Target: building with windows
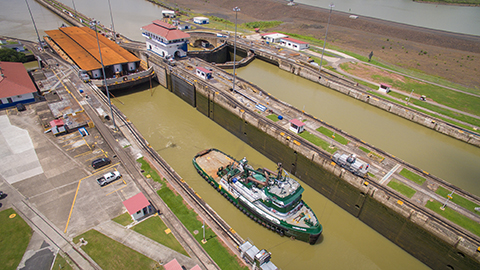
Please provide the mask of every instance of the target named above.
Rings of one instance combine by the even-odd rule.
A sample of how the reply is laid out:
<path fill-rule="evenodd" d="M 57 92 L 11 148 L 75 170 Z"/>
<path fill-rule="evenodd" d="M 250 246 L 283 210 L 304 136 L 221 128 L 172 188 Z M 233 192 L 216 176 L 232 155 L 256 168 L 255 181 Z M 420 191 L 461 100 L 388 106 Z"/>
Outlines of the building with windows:
<path fill-rule="evenodd" d="M 128 212 L 135 221 L 138 221 L 143 218 L 149 215 L 150 214 L 154 213 L 154 209 L 143 193 L 138 193 L 138 194 L 124 201 L 123 202 L 123 203 L 126 208 Z"/>
<path fill-rule="evenodd" d="M 156 53 L 165 58 L 176 57 L 186 57 L 188 50 L 188 40 L 190 37 L 190 35 L 179 30 L 174 26 L 165 22 L 159 20 L 155 20 L 150 24 L 141 28 L 142 34 L 146 39 L 146 45 L 147 49 Z"/>
<path fill-rule="evenodd" d="M 20 103 L 24 104 L 34 102 L 36 96 L 38 96 L 37 88 L 22 63 L 14 62 L 0 62 L 0 108 L 12 107 Z"/>
<path fill-rule="evenodd" d="M 280 45 L 285 47 L 291 49 L 298 51 L 309 48 L 309 43 L 298 40 L 291 38 L 282 38 L 280 41 Z"/>

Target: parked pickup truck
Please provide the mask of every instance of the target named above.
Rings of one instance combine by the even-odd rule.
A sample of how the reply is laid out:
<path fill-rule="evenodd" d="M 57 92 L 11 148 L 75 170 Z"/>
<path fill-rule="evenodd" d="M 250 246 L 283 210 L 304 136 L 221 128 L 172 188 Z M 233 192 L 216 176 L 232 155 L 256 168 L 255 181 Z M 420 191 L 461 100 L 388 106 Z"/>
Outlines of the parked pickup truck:
<path fill-rule="evenodd" d="M 103 176 L 97 179 L 97 183 L 101 186 L 104 186 L 122 177 L 119 171 L 114 171 L 103 175 Z"/>

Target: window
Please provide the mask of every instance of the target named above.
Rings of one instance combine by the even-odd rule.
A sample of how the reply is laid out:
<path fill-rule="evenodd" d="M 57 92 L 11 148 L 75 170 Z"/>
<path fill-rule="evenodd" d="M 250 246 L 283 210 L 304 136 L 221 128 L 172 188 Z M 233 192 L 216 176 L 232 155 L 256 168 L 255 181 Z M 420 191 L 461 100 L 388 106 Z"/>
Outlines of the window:
<path fill-rule="evenodd" d="M 138 214 L 139 214 L 143 211 L 140 210 L 135 213 Z"/>

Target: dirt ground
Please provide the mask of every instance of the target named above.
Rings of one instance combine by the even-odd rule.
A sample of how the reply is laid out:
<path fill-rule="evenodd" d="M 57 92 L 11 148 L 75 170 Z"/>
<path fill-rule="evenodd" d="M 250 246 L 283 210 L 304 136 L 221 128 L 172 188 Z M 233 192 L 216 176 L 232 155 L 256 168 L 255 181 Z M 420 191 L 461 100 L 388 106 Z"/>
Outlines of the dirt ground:
<path fill-rule="evenodd" d="M 348 13 L 333 11 L 331 17 L 328 33 L 328 44 L 365 56 L 372 52 L 375 60 L 409 69 L 414 69 L 422 73 L 444 78 L 458 84 L 476 89 L 480 92 L 480 78 L 478 74 L 480 67 L 480 37 L 429 29 L 380 20 L 361 16 L 356 19 L 350 19 Z M 285 0 L 206 0 L 202 1 L 194 0 L 168 0 L 169 5 L 193 12 L 223 18 L 233 22 L 235 18 L 233 7 L 238 6 L 241 10 L 238 14 L 238 22 L 279 20 L 285 23 L 267 31 L 282 31 L 312 36 L 323 41 L 329 10 L 304 5 L 288 6 Z"/>

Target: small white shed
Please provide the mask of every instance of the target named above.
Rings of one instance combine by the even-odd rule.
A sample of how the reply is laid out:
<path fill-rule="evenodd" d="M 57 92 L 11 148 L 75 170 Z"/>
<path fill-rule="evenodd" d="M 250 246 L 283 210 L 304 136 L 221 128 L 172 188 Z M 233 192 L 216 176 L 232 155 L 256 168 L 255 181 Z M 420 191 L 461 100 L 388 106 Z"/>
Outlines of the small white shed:
<path fill-rule="evenodd" d="M 304 129 L 306 124 L 301 121 L 297 119 L 293 119 L 290 121 L 290 125 L 289 129 L 292 131 L 297 133 L 298 134 L 304 131 Z"/>
<path fill-rule="evenodd" d="M 212 71 L 202 67 L 196 67 L 196 75 L 204 79 L 211 79 L 212 77 Z"/>
<path fill-rule="evenodd" d="M 154 209 L 143 193 L 138 193 L 138 194 L 122 202 L 131 216 L 135 221 L 138 221 L 144 217 L 154 212 Z"/>
<path fill-rule="evenodd" d="M 199 24 L 209 24 L 209 18 L 205 17 L 195 17 L 193 18 L 194 22 L 194 23 Z"/>
<path fill-rule="evenodd" d="M 298 51 L 309 48 L 309 43 L 298 40 L 291 38 L 282 38 L 280 42 L 280 45 L 288 48 L 291 49 Z"/>

